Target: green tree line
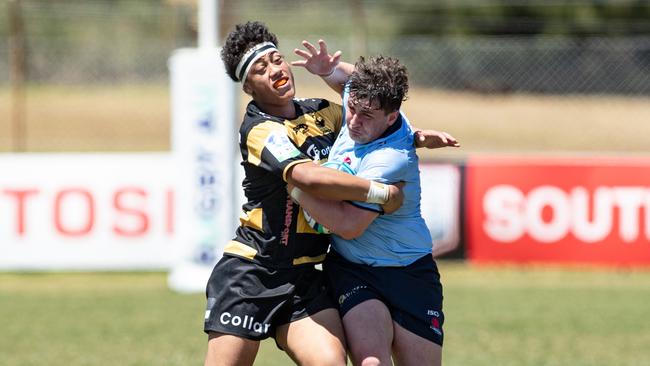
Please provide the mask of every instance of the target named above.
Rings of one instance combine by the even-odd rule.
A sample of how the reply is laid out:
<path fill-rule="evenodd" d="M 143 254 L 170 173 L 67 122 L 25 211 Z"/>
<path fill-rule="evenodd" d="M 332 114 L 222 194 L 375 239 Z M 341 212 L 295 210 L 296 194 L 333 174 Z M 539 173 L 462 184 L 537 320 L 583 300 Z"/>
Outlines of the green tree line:
<path fill-rule="evenodd" d="M 393 13 L 399 14 L 399 34 L 468 35 L 523 35 L 527 36 L 546 35 L 556 35 L 582 37 L 595 36 L 633 36 L 650 34 L 650 0 L 596 0 L 566 1 L 550 0 L 546 1 L 518 0 L 455 0 L 430 1 L 422 0 L 402 0 L 398 1 L 387 1 L 383 4 Z"/>

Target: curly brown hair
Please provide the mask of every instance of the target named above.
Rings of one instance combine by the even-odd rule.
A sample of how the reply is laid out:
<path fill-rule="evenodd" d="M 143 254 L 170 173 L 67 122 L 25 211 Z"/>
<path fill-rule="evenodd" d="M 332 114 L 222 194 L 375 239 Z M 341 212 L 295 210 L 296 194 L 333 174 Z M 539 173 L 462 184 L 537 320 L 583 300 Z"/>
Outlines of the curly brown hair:
<path fill-rule="evenodd" d="M 406 67 L 400 63 L 398 59 L 378 55 L 367 60 L 362 56 L 355 64 L 355 70 L 350 79 L 350 93 L 353 98 L 359 101 L 366 101 L 371 105 L 376 105 L 387 114 L 400 109 L 401 103 L 407 99 L 408 87 L 408 77 Z"/>
<path fill-rule="evenodd" d="M 250 21 L 243 24 L 236 25 L 234 30 L 229 33 L 225 41 L 225 43 L 221 51 L 221 57 L 224 63 L 227 73 L 232 80 L 239 81 L 235 73 L 236 67 L 247 50 L 262 42 L 273 42 L 277 48 L 279 46 L 277 36 L 269 31 L 269 30 L 263 23 L 256 21 Z"/>

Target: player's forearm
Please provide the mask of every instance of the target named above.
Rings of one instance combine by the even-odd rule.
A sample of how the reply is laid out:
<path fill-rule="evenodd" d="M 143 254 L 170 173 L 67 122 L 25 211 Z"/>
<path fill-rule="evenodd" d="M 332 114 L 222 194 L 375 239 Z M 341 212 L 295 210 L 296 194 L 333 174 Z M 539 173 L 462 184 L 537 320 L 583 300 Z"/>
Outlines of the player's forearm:
<path fill-rule="evenodd" d="M 286 175 L 286 181 L 300 188 L 306 192 L 320 198 L 339 201 L 355 201 L 380 204 L 385 213 L 391 214 L 400 208 L 404 200 L 404 195 L 402 190 L 403 184 L 387 185 L 367 180 L 329 168 L 322 167 L 313 163 L 300 163 L 289 168 Z"/>
<path fill-rule="evenodd" d="M 354 71 L 354 65 L 349 63 L 344 62 L 340 62 L 335 68 L 332 74 L 326 76 L 322 76 L 323 81 L 325 81 L 328 86 L 339 94 L 342 94 L 345 84 L 348 80 L 350 76 Z"/>
<path fill-rule="evenodd" d="M 353 239 L 361 235 L 372 221 L 366 222 L 360 218 L 360 215 L 355 215 L 350 212 L 350 208 L 354 209 L 351 205 L 345 202 L 320 199 L 302 191 L 299 195 L 299 199 L 301 207 L 308 212 L 314 220 L 328 229 L 332 232 L 347 240 Z"/>
<path fill-rule="evenodd" d="M 371 182 L 361 178 L 332 169 L 319 166 L 315 164 L 307 163 L 294 165 L 287 175 L 287 182 L 296 186 L 305 192 L 320 198 L 338 201 L 350 200 L 363 202 L 367 200 Z"/>

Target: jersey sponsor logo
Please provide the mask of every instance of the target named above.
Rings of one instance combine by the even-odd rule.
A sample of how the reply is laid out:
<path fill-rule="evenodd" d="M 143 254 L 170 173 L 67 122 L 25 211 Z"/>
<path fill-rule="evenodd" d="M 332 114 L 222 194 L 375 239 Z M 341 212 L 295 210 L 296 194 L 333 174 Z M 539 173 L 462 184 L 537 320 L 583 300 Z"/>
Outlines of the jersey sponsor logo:
<path fill-rule="evenodd" d="M 281 243 L 286 246 L 288 245 L 290 229 L 292 221 L 293 213 L 293 202 L 290 196 L 287 197 L 285 211 L 284 228 L 282 232 Z"/>
<path fill-rule="evenodd" d="M 317 161 L 324 159 L 328 157 L 332 146 L 328 146 L 322 149 L 319 149 L 315 144 L 311 144 L 307 149 L 306 154 L 314 160 Z"/>
<path fill-rule="evenodd" d="M 262 322 L 256 322 L 252 316 L 246 315 L 242 316 L 238 315 L 234 315 L 228 312 L 224 312 L 219 316 L 219 320 L 221 324 L 225 325 L 229 325 L 253 331 L 260 334 L 267 334 L 270 327 L 270 324 Z"/>
<path fill-rule="evenodd" d="M 282 162 L 297 156 L 301 153 L 289 139 L 287 135 L 282 133 L 278 131 L 272 131 L 266 139 L 265 144 L 265 148 L 275 157 L 278 162 Z"/>

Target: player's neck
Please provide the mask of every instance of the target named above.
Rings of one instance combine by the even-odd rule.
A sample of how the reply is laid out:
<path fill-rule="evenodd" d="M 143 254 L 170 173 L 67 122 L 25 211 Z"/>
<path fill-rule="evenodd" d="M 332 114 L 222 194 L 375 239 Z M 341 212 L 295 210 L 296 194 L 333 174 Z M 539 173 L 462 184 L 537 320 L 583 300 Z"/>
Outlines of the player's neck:
<path fill-rule="evenodd" d="M 277 117 L 288 119 L 294 119 L 296 116 L 296 109 L 293 101 L 281 105 L 256 101 L 260 110 L 267 114 Z"/>

